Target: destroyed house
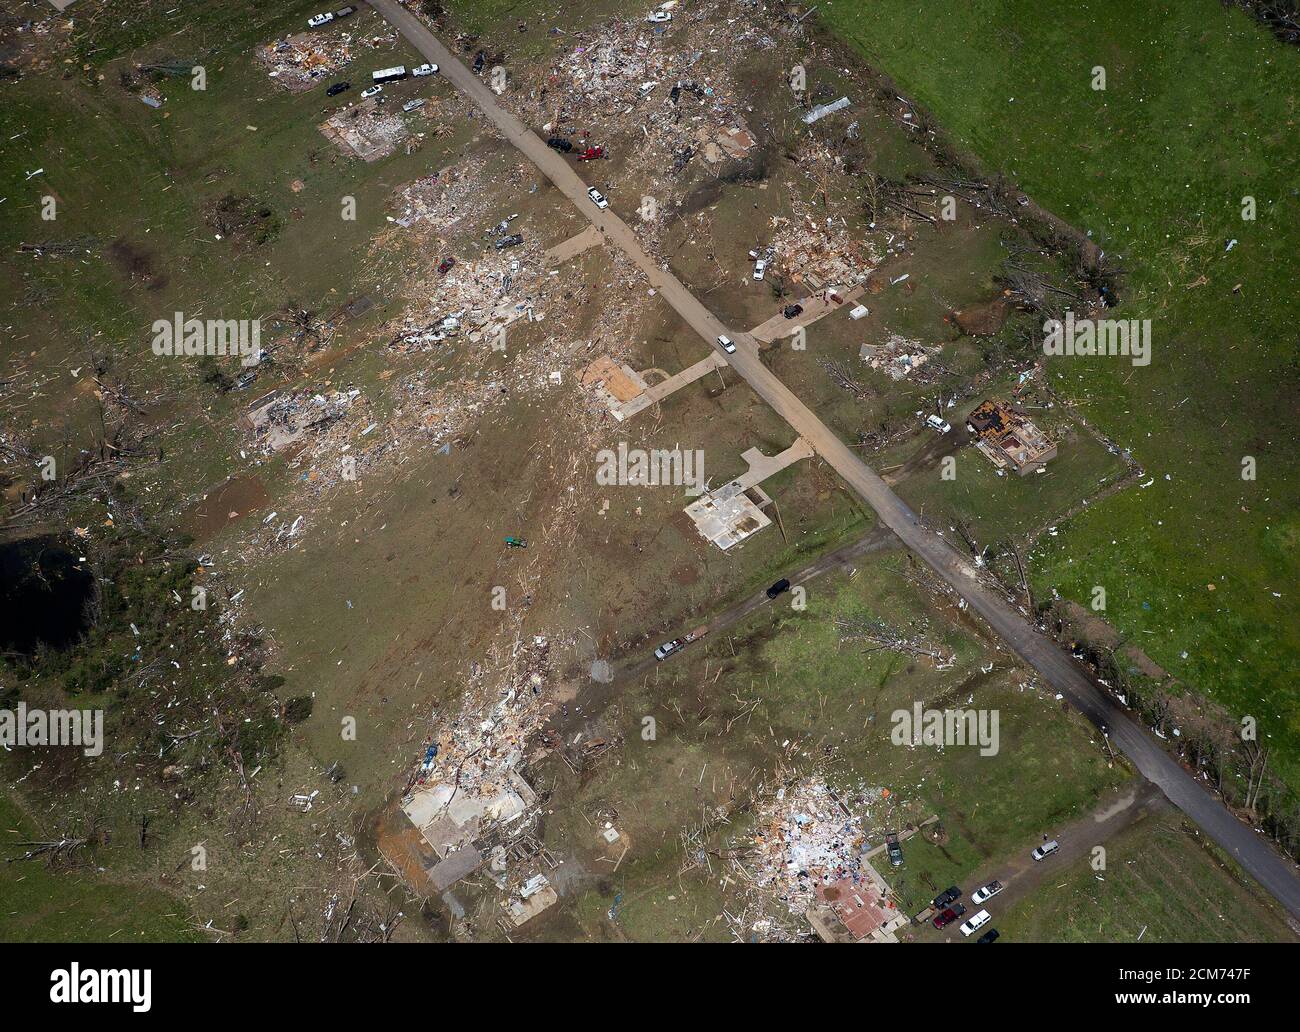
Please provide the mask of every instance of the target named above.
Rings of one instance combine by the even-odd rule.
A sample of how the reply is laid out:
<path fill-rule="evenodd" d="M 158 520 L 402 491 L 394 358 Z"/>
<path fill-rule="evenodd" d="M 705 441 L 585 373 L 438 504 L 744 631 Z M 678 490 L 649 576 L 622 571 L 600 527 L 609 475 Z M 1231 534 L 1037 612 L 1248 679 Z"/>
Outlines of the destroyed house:
<path fill-rule="evenodd" d="M 1041 468 L 1058 453 L 1056 445 L 1029 419 L 1003 401 L 990 399 L 981 403 L 967 418 L 967 429 L 976 439 L 976 446 L 998 469 L 1011 468 L 1020 476 Z"/>

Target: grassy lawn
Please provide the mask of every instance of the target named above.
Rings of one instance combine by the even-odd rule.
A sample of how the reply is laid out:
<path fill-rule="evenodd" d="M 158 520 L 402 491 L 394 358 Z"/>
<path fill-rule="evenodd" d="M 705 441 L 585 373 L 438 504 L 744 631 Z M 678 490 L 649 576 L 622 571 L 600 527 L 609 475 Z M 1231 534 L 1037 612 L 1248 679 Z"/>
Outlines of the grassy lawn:
<path fill-rule="evenodd" d="M 1087 231 L 1128 272 L 1129 288 L 1116 317 L 1153 319 L 1153 358 L 1143 369 L 1120 359 L 1058 359 L 1049 368 L 1060 389 L 1079 403 L 1087 417 L 1135 455 L 1155 483 L 1116 494 L 1077 516 L 1035 556 L 1036 585 L 1084 603 L 1097 583 L 1108 588 L 1108 619 L 1163 666 L 1232 710 L 1256 715 L 1274 747 L 1277 770 L 1300 787 L 1300 703 L 1288 677 L 1300 654 L 1296 598 L 1295 415 L 1295 256 L 1300 239 L 1295 183 L 1300 166 L 1294 144 L 1300 56 L 1243 13 L 1211 1 L 1135 5 L 1113 0 L 1081 6 L 1044 6 L 1025 0 L 925 4 L 885 1 L 824 6 L 817 16 L 930 109 L 954 139 L 990 169 L 1006 171 L 1043 205 Z M 1242 481 L 1242 458 L 1257 459 L 1258 480 Z M 1255 197 L 1258 218 L 1242 220 L 1242 197 Z M 1106 68 L 1107 90 L 1091 89 L 1093 67 Z"/>
<path fill-rule="evenodd" d="M 1168 942 L 1295 942 L 1281 908 L 1266 899 L 1222 853 L 1176 813 L 1147 818 L 1107 842 L 1107 870 L 1099 873 L 1081 861 L 1000 916 L 997 925 L 1005 941 L 1130 942 Z"/>
<path fill-rule="evenodd" d="M 0 864 L 0 941 L 15 942 L 195 941 L 199 938 L 190 927 L 186 905 L 158 890 L 112 881 L 94 874 L 91 869 L 53 870 L 39 859 Z M 0 792 L 0 827 L 6 859 L 23 851 L 14 842 L 42 838 L 36 827 L 6 793 Z"/>

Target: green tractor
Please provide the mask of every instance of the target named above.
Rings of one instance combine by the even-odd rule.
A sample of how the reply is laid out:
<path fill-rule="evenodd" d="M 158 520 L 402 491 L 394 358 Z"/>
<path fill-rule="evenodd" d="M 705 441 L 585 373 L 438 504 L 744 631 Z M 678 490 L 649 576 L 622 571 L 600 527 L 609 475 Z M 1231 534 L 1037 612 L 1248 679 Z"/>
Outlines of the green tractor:
<path fill-rule="evenodd" d="M 527 548 L 527 543 L 524 538 L 513 536 L 507 536 L 505 539 L 505 544 L 510 548 Z"/>

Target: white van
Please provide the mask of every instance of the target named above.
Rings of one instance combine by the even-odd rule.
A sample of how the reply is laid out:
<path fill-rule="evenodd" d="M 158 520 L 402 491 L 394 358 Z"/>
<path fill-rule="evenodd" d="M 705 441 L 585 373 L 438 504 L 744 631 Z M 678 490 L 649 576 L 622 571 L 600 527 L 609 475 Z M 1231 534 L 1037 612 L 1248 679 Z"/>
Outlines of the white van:
<path fill-rule="evenodd" d="M 969 936 L 992 919 L 990 915 L 986 910 L 981 910 L 959 926 L 964 936 Z"/>

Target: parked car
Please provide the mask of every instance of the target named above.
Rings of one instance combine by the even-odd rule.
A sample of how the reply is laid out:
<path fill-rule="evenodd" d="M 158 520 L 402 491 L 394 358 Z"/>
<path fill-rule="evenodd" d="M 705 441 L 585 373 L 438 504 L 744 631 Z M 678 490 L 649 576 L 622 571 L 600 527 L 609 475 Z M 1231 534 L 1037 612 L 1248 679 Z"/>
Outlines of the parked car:
<path fill-rule="evenodd" d="M 991 943 L 997 940 L 1000 936 L 999 932 L 995 929 L 989 929 L 976 940 L 977 944 Z"/>
<path fill-rule="evenodd" d="M 896 832 L 886 832 L 884 837 L 887 851 L 891 865 L 896 866 L 900 866 L 903 862 L 903 852 Z"/>
<path fill-rule="evenodd" d="M 434 75 L 439 72 L 439 66 L 434 63 L 425 63 L 414 67 L 411 71 L 412 77 L 424 77 Z"/>
<path fill-rule="evenodd" d="M 736 347 L 733 341 L 727 335 L 719 335 L 717 341 L 724 351 L 729 354 L 734 354 L 736 351 Z"/>
<path fill-rule="evenodd" d="M 348 5 L 334 12 L 334 19 L 340 19 L 345 18 L 350 16 L 356 12 L 358 8 L 354 5 Z"/>
<path fill-rule="evenodd" d="M 804 310 L 801 304 L 796 303 L 786 306 L 783 310 L 783 316 L 788 319 L 792 319 L 803 313 Z"/>
<path fill-rule="evenodd" d="M 764 279 L 767 262 L 766 258 L 761 258 L 756 261 L 754 267 L 752 277 L 755 281 L 760 281 Z"/>
<path fill-rule="evenodd" d="M 513 234 L 502 238 L 496 242 L 495 247 L 498 250 L 502 250 L 517 246 L 524 242 L 524 238 L 522 234 Z"/>
<path fill-rule="evenodd" d="M 991 920 L 991 917 L 986 910 L 980 910 L 965 922 L 960 925 L 960 930 L 964 936 L 969 936 Z"/>
<path fill-rule="evenodd" d="M 770 586 L 766 591 L 766 597 L 769 599 L 774 599 L 784 592 L 790 590 L 791 584 L 788 579 L 782 578 Z"/>
<path fill-rule="evenodd" d="M 957 905 L 945 909 L 933 918 L 932 924 L 937 929 L 942 929 L 955 921 L 967 911 L 964 905 L 956 904 Z"/>
<path fill-rule="evenodd" d="M 427 99 L 423 98 L 416 98 L 406 102 L 402 108 L 403 112 L 408 112 L 416 110 L 425 105 Z"/>
<path fill-rule="evenodd" d="M 589 146 L 578 156 L 577 160 L 581 161 L 594 160 L 605 157 L 605 151 L 603 146 Z"/>
<path fill-rule="evenodd" d="M 1031 856 L 1036 861 L 1040 861 L 1053 854 L 1059 850 L 1059 844 L 1055 839 L 1033 849 Z"/>
<path fill-rule="evenodd" d="M 684 639 L 673 639 L 656 648 L 654 653 L 656 660 L 661 661 L 683 648 L 686 643 Z"/>
<path fill-rule="evenodd" d="M 352 84 L 348 81 L 344 81 L 335 83 L 328 87 L 326 91 L 326 95 L 331 97 L 339 94 L 351 88 Z"/>
<path fill-rule="evenodd" d="M 932 414 L 926 418 L 925 424 L 941 434 L 945 434 L 951 431 L 951 425 L 940 417 Z"/>
<path fill-rule="evenodd" d="M 932 902 L 933 907 L 937 910 L 942 910 L 961 897 L 961 890 L 956 886 L 951 886 L 935 898 Z"/>
<path fill-rule="evenodd" d="M 363 90 L 360 95 L 363 100 L 381 94 L 383 91 L 383 85 L 377 84 L 369 87 Z"/>
<path fill-rule="evenodd" d="M 438 273 L 445 275 L 456 263 L 455 258 L 450 256 L 443 259 L 438 266 Z"/>
<path fill-rule="evenodd" d="M 672 16 L 670 12 L 662 11 L 655 11 L 647 16 L 647 22 L 654 24 L 658 24 L 671 22 Z"/>
<path fill-rule="evenodd" d="M 973 892 L 971 898 L 974 904 L 981 904 L 1002 891 L 1003 887 L 1000 881 L 995 880 Z"/>
<path fill-rule="evenodd" d="M 333 13 L 327 12 L 312 16 L 308 20 L 308 24 L 310 28 L 316 28 L 331 22 L 335 17 Z"/>
<path fill-rule="evenodd" d="M 547 139 L 547 146 L 562 153 L 569 153 L 573 148 L 572 142 L 562 137 L 551 137 Z"/>
<path fill-rule="evenodd" d="M 484 51 L 480 50 L 476 54 L 472 67 L 473 73 L 477 75 L 481 72 L 486 62 L 486 55 Z"/>
<path fill-rule="evenodd" d="M 603 210 L 608 208 L 608 200 L 594 187 L 588 189 L 588 195 L 598 208 Z"/>

